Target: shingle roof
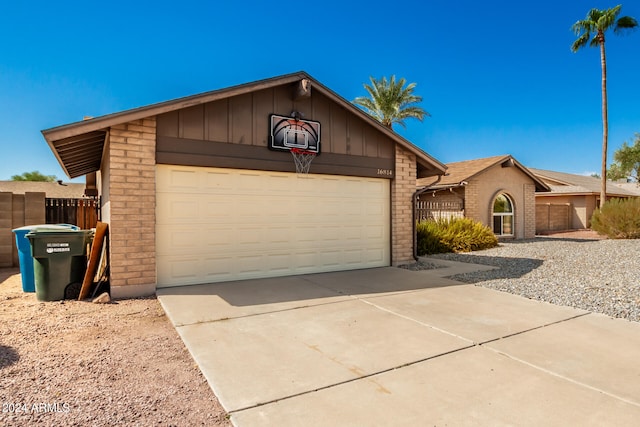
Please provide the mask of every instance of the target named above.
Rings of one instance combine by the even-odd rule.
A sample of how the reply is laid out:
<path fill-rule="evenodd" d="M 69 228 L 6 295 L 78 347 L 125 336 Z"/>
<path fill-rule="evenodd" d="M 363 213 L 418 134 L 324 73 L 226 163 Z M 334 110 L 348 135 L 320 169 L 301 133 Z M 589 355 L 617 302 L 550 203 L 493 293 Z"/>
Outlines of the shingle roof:
<path fill-rule="evenodd" d="M 27 192 L 44 192 L 47 198 L 83 198 L 85 187 L 85 183 L 63 183 L 62 185 L 56 182 L 21 181 L 0 181 L 0 192 L 9 192 L 15 194 L 24 194 Z"/>
<path fill-rule="evenodd" d="M 551 189 L 550 195 L 557 194 L 600 194 L 601 186 L 601 180 L 590 176 L 578 175 L 560 172 L 529 168 L 530 171 L 547 183 Z M 638 194 L 618 186 L 611 182 L 607 182 L 607 194 L 611 196 L 620 196 L 625 197 L 638 196 Z"/>
<path fill-rule="evenodd" d="M 626 183 L 613 183 L 617 186 L 627 191 L 629 191 L 637 195 L 638 196 L 640 196 L 640 183 L 628 183 L 624 182 Z"/>
<path fill-rule="evenodd" d="M 544 182 L 538 178 L 518 162 L 510 155 L 503 155 L 464 161 L 459 162 L 447 163 L 447 174 L 432 188 L 438 188 L 452 186 L 456 186 L 478 175 L 492 167 L 511 161 L 515 167 L 519 168 L 524 173 L 532 178 L 536 185 L 536 191 L 547 191 L 548 189 Z M 418 180 L 418 187 L 423 187 L 433 182 L 433 178 Z"/>

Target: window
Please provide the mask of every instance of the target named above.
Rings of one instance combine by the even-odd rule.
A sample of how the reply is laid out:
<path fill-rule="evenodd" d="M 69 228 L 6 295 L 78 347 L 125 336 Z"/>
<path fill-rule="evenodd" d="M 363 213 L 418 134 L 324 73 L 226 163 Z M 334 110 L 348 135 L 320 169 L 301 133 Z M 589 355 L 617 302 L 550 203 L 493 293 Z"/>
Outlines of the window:
<path fill-rule="evenodd" d="M 493 233 L 499 236 L 513 236 L 513 204 L 508 196 L 501 194 L 496 197 L 493 206 Z"/>

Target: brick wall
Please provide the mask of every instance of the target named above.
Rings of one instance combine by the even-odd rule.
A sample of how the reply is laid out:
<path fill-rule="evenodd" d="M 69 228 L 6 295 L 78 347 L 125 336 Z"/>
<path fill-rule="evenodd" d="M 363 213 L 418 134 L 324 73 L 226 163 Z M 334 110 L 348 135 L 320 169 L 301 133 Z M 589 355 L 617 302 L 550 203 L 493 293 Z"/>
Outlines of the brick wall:
<path fill-rule="evenodd" d="M 155 226 L 155 167 L 156 121 L 154 117 L 115 126 L 111 128 L 107 150 L 107 158 L 103 167 L 108 169 L 102 173 L 109 177 L 107 190 L 108 198 L 106 205 L 108 211 L 106 217 L 109 223 L 110 253 L 110 281 L 112 297 L 121 298 L 148 295 L 155 293 L 156 279 Z"/>
<path fill-rule="evenodd" d="M 482 215 L 487 200 L 480 200 L 480 189 L 483 183 L 480 181 L 475 180 L 469 182 L 465 187 L 465 217 L 490 225 L 487 218 Z M 481 207 L 481 201 L 482 203 L 482 210 Z"/>
<path fill-rule="evenodd" d="M 392 235 L 392 264 L 397 265 L 410 262 L 413 262 L 413 211 L 412 198 L 413 194 L 416 190 L 416 159 L 415 155 L 408 152 L 396 144 L 395 155 L 395 177 L 392 181 L 391 186 L 391 213 L 392 225 L 391 229 Z"/>
<path fill-rule="evenodd" d="M 535 184 L 531 183 L 524 183 L 523 186 L 524 214 L 524 238 L 527 239 L 535 237 L 536 231 L 536 222 L 535 220 L 536 216 L 535 193 Z"/>

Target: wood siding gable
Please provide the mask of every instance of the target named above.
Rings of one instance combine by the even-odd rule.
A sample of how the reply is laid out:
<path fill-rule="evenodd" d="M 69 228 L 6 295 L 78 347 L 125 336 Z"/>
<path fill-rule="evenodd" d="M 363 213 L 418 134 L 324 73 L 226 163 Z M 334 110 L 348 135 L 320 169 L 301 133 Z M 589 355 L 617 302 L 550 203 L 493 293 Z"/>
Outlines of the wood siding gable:
<path fill-rule="evenodd" d="M 162 114 L 157 116 L 157 162 L 163 164 L 180 164 L 192 166 L 225 167 L 269 170 L 289 172 L 295 170 L 290 153 L 268 150 L 270 131 L 269 115 L 274 114 L 289 116 L 294 111 L 302 114 L 304 119 L 321 122 L 321 153 L 312 163 L 312 173 L 319 173 L 392 178 L 394 171 L 394 141 L 322 94 L 316 91 L 309 97 L 294 100 L 294 85 L 289 84 L 243 94 Z"/>

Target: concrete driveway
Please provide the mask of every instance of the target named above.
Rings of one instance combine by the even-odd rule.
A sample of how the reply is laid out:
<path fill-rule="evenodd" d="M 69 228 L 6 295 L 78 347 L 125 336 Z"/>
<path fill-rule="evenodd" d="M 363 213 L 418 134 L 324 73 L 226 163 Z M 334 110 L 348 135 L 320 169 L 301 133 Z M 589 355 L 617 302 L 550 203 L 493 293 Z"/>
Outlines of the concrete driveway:
<path fill-rule="evenodd" d="M 640 422 L 640 324 L 540 302 L 446 279 L 452 273 L 489 267 L 444 262 L 447 268 L 424 271 L 410 271 L 393 267 L 161 289 L 157 296 L 235 426 L 437 426 L 518 425 L 541 426 L 594 425 L 637 426 Z"/>

